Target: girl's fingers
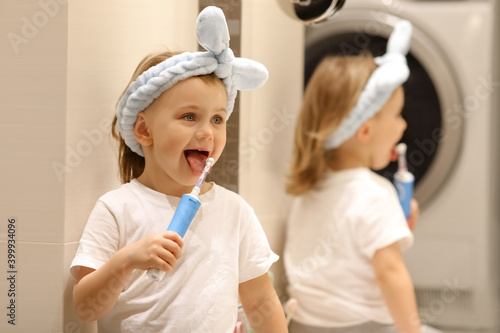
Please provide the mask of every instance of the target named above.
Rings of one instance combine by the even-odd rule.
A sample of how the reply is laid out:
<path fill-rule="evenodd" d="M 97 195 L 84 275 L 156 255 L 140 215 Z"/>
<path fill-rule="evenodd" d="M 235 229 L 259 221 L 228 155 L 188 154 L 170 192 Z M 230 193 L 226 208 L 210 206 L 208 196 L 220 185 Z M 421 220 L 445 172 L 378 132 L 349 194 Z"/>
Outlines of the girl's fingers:
<path fill-rule="evenodd" d="M 183 240 L 181 236 L 177 233 L 172 231 L 167 231 L 162 234 L 163 238 L 168 239 L 178 244 L 178 245 L 181 249 L 183 246 Z"/>

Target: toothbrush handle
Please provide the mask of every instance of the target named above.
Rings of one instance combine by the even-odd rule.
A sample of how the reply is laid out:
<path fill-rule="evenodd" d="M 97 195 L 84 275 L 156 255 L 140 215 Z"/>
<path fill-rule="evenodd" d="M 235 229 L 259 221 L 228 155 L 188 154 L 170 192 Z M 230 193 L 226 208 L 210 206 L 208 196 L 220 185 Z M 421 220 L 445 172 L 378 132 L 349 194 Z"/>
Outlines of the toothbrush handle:
<path fill-rule="evenodd" d="M 183 238 L 187 230 L 199 208 L 201 204 L 198 198 L 193 195 L 189 194 L 184 194 L 181 198 L 181 200 L 177 209 L 166 231 L 174 231 L 178 233 Z M 160 270 L 155 268 L 147 270 L 147 276 L 152 279 L 156 281 L 160 280 L 166 272 Z"/>
<path fill-rule="evenodd" d="M 190 194 L 184 194 L 182 197 L 178 207 L 166 231 L 176 231 L 183 239 L 188 228 L 199 208 L 201 204 L 198 198 Z"/>
<path fill-rule="evenodd" d="M 410 172 L 406 171 L 398 171 L 394 176 L 394 182 L 401 206 L 402 206 L 405 216 L 408 220 L 411 212 L 411 200 L 413 196 L 414 176 Z"/>

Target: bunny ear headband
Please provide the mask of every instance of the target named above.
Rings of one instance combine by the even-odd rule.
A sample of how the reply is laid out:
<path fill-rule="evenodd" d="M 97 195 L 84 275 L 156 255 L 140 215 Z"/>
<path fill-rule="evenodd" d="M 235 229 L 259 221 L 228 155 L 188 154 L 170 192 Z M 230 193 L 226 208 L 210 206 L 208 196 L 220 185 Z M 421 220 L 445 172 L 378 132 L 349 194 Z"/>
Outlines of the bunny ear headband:
<path fill-rule="evenodd" d="M 229 32 L 223 11 L 219 8 L 211 6 L 204 9 L 199 15 L 197 21 L 197 38 L 199 43 L 208 52 L 187 52 L 174 56 L 147 70 L 140 75 L 129 86 L 119 102 L 116 113 L 117 117 L 117 126 L 123 139 L 128 147 L 140 156 L 144 156 L 141 146 L 134 136 L 133 129 L 139 112 L 144 110 L 148 106 L 165 91 L 180 81 L 191 77 L 215 73 L 225 85 L 228 93 L 227 108 L 227 119 L 232 113 L 237 91 L 251 90 L 258 88 L 264 84 L 268 77 L 268 72 L 264 65 L 252 60 L 243 58 L 236 58 L 229 46 Z"/>
<path fill-rule="evenodd" d="M 410 22 L 405 20 L 401 20 L 395 25 L 394 30 L 389 39 L 386 54 L 380 57 L 374 59 L 378 67 L 372 74 L 365 86 L 355 106 L 350 112 L 333 135 L 326 139 L 325 144 L 325 150 L 338 148 L 345 141 L 355 134 L 359 127 L 367 120 L 374 116 L 384 105 L 388 101 L 395 89 L 404 83 L 409 78 L 409 70 L 406 60 L 406 55 L 409 49 L 412 31 L 412 26 Z"/>

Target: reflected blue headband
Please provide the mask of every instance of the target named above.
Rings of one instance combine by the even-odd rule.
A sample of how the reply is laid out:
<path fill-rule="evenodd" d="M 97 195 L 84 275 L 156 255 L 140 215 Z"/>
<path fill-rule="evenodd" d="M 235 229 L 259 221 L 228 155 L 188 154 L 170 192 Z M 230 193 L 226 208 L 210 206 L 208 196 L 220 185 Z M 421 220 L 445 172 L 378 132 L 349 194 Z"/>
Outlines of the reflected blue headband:
<path fill-rule="evenodd" d="M 325 150 L 338 148 L 345 141 L 354 135 L 361 125 L 367 120 L 374 116 L 384 105 L 389 99 L 396 88 L 403 84 L 409 78 L 409 69 L 407 65 L 406 58 L 410 45 L 412 30 L 412 26 L 410 22 L 406 20 L 401 20 L 396 24 L 392 33 L 388 41 L 387 52 L 385 55 L 374 59 L 378 67 L 372 74 L 366 84 L 355 106 L 350 112 L 348 116 L 344 119 L 334 134 L 325 140 Z"/>
<path fill-rule="evenodd" d="M 118 128 L 122 137 L 129 148 L 140 156 L 144 156 L 141 146 L 134 136 L 133 129 L 137 118 L 137 114 L 146 108 L 165 91 L 180 81 L 191 77 L 215 73 L 225 85 L 228 93 L 227 108 L 227 119 L 232 114 L 237 90 L 244 91 L 258 88 L 264 84 L 268 77 L 268 72 L 264 65 L 252 60 L 244 58 L 236 58 L 229 46 L 229 32 L 223 11 L 219 8 L 211 6 L 201 11 L 196 22 L 198 43 L 208 52 L 187 52 L 174 56 L 147 70 L 137 77 L 135 81 L 131 83 L 120 100 L 116 111 Z"/>

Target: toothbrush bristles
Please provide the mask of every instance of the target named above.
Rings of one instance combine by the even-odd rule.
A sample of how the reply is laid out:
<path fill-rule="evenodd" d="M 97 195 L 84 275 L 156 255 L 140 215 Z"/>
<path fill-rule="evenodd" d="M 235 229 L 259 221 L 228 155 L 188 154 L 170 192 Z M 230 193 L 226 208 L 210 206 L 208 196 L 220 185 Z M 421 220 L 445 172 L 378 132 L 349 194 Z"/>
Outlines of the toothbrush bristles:
<path fill-rule="evenodd" d="M 405 143 L 400 143 L 396 146 L 396 150 L 398 154 L 402 155 L 406 153 L 407 147 Z"/>
<path fill-rule="evenodd" d="M 400 143 L 396 146 L 396 150 L 399 156 L 398 160 L 399 162 L 399 164 L 398 169 L 401 171 L 407 171 L 406 154 L 407 147 L 405 143 Z"/>
<path fill-rule="evenodd" d="M 209 173 L 211 168 L 213 165 L 215 161 L 214 159 L 210 157 L 205 162 L 205 166 L 200 177 L 197 182 L 195 186 L 196 187 L 201 188 L 203 182 Z"/>

